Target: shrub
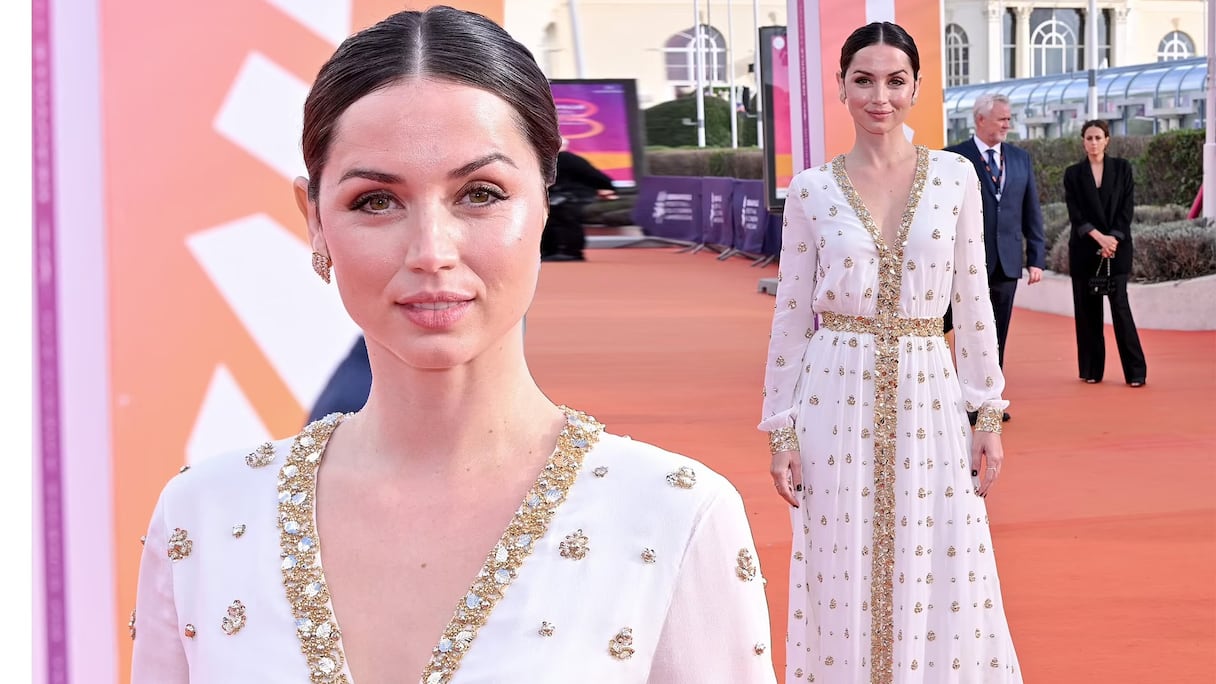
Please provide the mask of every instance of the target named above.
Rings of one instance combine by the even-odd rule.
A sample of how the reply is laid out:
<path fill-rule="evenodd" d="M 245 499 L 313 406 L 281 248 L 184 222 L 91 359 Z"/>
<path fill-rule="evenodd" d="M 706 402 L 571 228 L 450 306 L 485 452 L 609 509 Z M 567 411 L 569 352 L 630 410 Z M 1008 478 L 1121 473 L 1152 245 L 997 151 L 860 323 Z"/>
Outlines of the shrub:
<path fill-rule="evenodd" d="M 688 149 L 648 149 L 645 158 L 645 175 L 668 176 L 722 176 L 743 179 L 763 179 L 763 152 L 757 148 L 720 149 L 704 148 Z"/>
<path fill-rule="evenodd" d="M 1216 273 L 1216 225 L 1204 219 L 1171 222 L 1149 227 L 1133 233 L 1136 250 L 1132 276 L 1136 281 L 1155 282 L 1186 279 Z"/>
<path fill-rule="evenodd" d="M 1204 219 L 1188 220 L 1184 219 L 1153 225 L 1133 225 L 1135 252 L 1131 277 L 1134 281 L 1147 283 L 1194 278 L 1216 273 L 1216 225 Z M 1063 274 L 1069 274 L 1067 235 L 1063 235 L 1051 248 L 1047 261 L 1047 269 Z M 1147 213 L 1169 208 L 1146 207 Z"/>
<path fill-rule="evenodd" d="M 1068 232 L 1071 228 L 1066 205 L 1062 201 L 1041 205 L 1041 210 L 1044 228 L 1046 249 L 1051 250 L 1059 239 L 1068 240 Z"/>
<path fill-rule="evenodd" d="M 1141 172 L 1137 177 L 1137 200 L 1146 204 L 1177 204 L 1189 206 L 1194 199 L 1202 182 L 1203 168 L 1202 156 L 1205 134 L 1203 130 L 1185 129 L 1154 136 L 1140 158 Z"/>
<path fill-rule="evenodd" d="M 1065 168 L 1086 158 L 1081 139 L 1077 137 L 1023 140 L 1012 143 L 1031 154 L 1040 204 L 1048 204 L 1063 201 L 1063 177 Z M 1141 175 L 1149 170 L 1138 168 L 1139 161 L 1154 137 L 1150 136 L 1114 136 L 1108 151 L 1111 155 L 1128 159 L 1132 162 L 1134 175 L 1137 185 L 1138 202 L 1169 204 L 1175 200 L 1163 200 L 1153 194 L 1141 196 Z M 1201 178 L 1201 164 L 1199 173 Z"/>
<path fill-rule="evenodd" d="M 685 147 L 697 145 L 697 130 L 695 125 L 686 124 L 685 120 L 696 122 L 696 96 L 686 96 L 653 106 L 644 112 L 646 139 L 647 146 Z M 729 147 L 731 143 L 730 120 L 732 109 L 728 102 L 718 97 L 706 96 L 704 100 L 706 135 L 706 145 L 714 147 Z M 749 147 L 756 146 L 756 123 L 743 114 L 736 113 L 739 145 Z"/>

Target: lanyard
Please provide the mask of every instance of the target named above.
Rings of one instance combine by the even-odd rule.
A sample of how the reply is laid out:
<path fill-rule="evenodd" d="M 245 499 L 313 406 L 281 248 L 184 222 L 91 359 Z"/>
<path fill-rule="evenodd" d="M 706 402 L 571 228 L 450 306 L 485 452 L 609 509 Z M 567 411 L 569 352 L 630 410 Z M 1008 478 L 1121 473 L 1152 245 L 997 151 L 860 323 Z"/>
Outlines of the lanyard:
<path fill-rule="evenodd" d="M 982 157 L 985 169 L 993 182 L 998 198 L 1002 192 L 1001 182 L 1004 178 L 1005 172 L 1005 161 L 1002 147 L 999 152 L 999 164 L 998 171 L 995 175 L 987 160 L 988 156 L 986 150 Z"/>

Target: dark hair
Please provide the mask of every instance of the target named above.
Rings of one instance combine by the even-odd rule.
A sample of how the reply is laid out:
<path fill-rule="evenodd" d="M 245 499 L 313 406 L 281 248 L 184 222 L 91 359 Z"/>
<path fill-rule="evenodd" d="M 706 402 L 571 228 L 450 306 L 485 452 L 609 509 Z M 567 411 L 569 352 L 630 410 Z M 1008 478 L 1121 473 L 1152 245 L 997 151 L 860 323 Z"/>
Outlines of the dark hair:
<path fill-rule="evenodd" d="M 358 99 L 410 77 L 425 77 L 474 87 L 495 94 L 512 106 L 521 130 L 535 151 L 546 187 L 554 182 L 557 156 L 561 143 L 556 112 L 548 80 L 538 67 L 531 53 L 499 26 L 482 15 L 439 5 L 424 11 L 401 11 L 347 38 L 321 68 L 304 105 L 302 151 L 309 178 L 309 196 L 315 200 L 338 118 Z"/>
<path fill-rule="evenodd" d="M 914 79 L 919 77 L 920 65 L 919 53 L 914 41 L 907 31 L 896 23 L 885 22 L 873 22 L 857 29 L 847 38 L 842 46 L 840 61 L 840 75 L 844 77 L 853 58 L 862 49 L 873 45 L 884 44 L 898 48 L 907 55 L 911 63 Z"/>
<path fill-rule="evenodd" d="M 1093 127 L 1099 128 L 1108 139 L 1111 135 L 1109 125 L 1105 120 L 1096 119 L 1087 121 L 1081 126 L 1081 137 L 1084 137 L 1087 130 Z"/>

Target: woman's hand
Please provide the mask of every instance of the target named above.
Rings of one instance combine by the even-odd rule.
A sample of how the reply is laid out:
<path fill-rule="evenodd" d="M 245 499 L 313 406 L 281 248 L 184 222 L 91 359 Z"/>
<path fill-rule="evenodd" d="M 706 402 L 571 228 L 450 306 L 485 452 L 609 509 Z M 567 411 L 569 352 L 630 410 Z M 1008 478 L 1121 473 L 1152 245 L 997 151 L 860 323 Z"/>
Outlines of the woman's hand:
<path fill-rule="evenodd" d="M 1102 233 L 1096 229 L 1089 232 L 1090 237 L 1098 243 L 1103 258 L 1110 258 L 1114 256 L 1118 245 L 1118 240 L 1112 236 Z"/>
<path fill-rule="evenodd" d="M 979 485 L 976 493 L 981 496 L 987 496 L 992 486 L 999 477 L 1003 464 L 1003 449 L 1000 435 L 998 433 L 976 430 L 973 434 L 971 454 L 971 466 L 973 478 L 979 476 Z"/>
<path fill-rule="evenodd" d="M 801 493 L 803 489 L 800 455 L 798 451 L 790 450 L 778 452 L 772 455 L 770 473 L 777 491 L 779 495 L 795 508 L 799 508 L 800 504 L 795 492 Z"/>

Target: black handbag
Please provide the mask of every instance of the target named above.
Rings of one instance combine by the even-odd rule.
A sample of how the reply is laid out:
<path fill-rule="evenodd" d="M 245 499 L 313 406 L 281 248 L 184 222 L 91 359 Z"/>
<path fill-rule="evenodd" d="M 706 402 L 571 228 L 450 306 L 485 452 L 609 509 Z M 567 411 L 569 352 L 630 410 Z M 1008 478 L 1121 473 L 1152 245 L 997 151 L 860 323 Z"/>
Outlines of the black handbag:
<path fill-rule="evenodd" d="M 1113 294 L 1115 290 L 1115 284 L 1110 274 L 1110 258 L 1103 258 L 1099 265 L 1095 275 L 1088 279 L 1087 288 L 1088 294 L 1095 296 L 1108 296 Z M 1105 274 L 1103 274 L 1103 268 L 1105 265 Z"/>

